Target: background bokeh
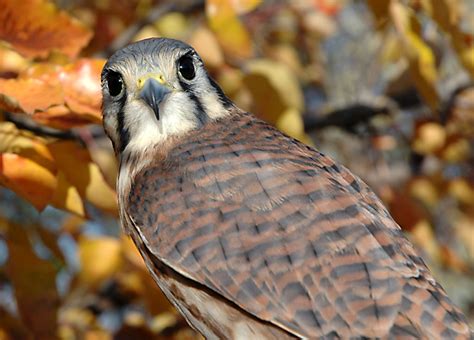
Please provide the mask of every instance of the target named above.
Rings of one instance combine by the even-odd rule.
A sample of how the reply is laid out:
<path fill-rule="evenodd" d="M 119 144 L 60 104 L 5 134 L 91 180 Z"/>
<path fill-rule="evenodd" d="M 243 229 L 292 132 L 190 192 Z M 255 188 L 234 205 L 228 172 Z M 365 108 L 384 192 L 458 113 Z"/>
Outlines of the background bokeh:
<path fill-rule="evenodd" d="M 474 1 L 464 0 L 299 0 L 292 1 L 230 0 L 183 1 L 127 0 L 0 0 L 0 339 L 136 339 L 193 339 L 198 337 L 167 302 L 150 277 L 137 251 L 118 225 L 115 192 L 116 163 L 110 144 L 101 127 L 100 71 L 107 57 L 127 43 L 149 37 L 164 36 L 185 40 L 198 50 L 212 76 L 237 104 L 273 124 L 286 133 L 325 152 L 364 179 L 383 200 L 454 301 L 461 307 L 474 326 Z"/>

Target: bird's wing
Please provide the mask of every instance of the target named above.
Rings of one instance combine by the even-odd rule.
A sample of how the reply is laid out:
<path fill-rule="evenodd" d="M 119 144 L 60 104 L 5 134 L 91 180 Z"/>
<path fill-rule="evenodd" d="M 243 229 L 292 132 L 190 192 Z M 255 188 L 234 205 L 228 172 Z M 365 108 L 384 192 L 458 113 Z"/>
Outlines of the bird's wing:
<path fill-rule="evenodd" d="M 244 116 L 241 120 L 211 127 L 195 136 L 189 136 L 170 153 L 166 161 L 145 169 L 134 179 L 127 210 L 142 239 L 151 252 L 179 273 L 206 286 L 260 319 L 268 321 L 298 336 L 305 337 L 337 335 L 345 337 L 350 335 L 379 336 L 392 332 L 399 334 L 418 334 L 420 327 L 437 330 L 447 325 L 457 328 L 459 315 L 404 237 L 379 200 L 363 182 L 325 156 L 285 136 L 262 122 Z"/>

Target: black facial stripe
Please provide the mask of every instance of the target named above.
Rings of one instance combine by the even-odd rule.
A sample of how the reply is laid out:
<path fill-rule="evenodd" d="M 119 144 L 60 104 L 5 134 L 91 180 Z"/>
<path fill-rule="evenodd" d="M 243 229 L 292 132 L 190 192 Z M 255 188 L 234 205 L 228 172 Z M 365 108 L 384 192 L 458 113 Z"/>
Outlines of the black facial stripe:
<path fill-rule="evenodd" d="M 117 134 L 119 138 L 119 142 L 118 140 L 119 146 L 119 152 L 123 152 L 125 148 L 128 144 L 130 140 L 130 135 L 129 130 L 125 128 L 125 124 L 124 123 L 125 117 L 124 108 L 126 100 L 126 93 L 124 93 L 120 99 L 119 101 L 120 107 L 117 116 Z"/>
<path fill-rule="evenodd" d="M 214 88 L 218 95 L 218 97 L 222 105 L 227 109 L 228 109 L 233 105 L 231 101 L 224 93 L 218 84 L 209 76 L 208 75 L 208 79 L 212 87 Z"/>
<path fill-rule="evenodd" d="M 200 123 L 203 125 L 207 122 L 207 118 L 208 118 L 203 105 L 199 99 L 193 91 L 193 90 L 192 86 L 185 82 L 180 80 L 179 82 L 182 89 L 188 94 L 190 98 L 194 103 L 196 107 L 197 111 L 197 115 L 196 116 Z"/>

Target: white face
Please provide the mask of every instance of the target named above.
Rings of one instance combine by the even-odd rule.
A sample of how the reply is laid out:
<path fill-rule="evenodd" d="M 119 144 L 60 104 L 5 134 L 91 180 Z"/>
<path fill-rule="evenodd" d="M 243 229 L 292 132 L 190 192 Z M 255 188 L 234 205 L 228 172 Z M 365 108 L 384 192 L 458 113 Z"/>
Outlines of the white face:
<path fill-rule="evenodd" d="M 189 45 L 170 39 L 148 39 L 131 45 L 115 53 L 105 66 L 102 75 L 103 113 L 104 128 L 111 139 L 117 154 L 139 152 L 151 146 L 161 143 L 171 136 L 182 134 L 201 127 L 209 121 L 227 114 L 229 108 L 232 104 L 222 93 L 218 87 L 209 77 L 199 56 Z"/>

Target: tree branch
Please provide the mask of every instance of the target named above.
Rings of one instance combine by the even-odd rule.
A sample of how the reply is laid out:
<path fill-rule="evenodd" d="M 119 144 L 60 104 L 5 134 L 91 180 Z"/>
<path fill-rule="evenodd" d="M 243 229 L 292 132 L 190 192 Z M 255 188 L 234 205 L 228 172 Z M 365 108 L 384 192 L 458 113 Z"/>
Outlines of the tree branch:
<path fill-rule="evenodd" d="M 386 107 L 374 107 L 363 104 L 353 104 L 355 105 L 336 110 L 327 115 L 323 116 L 305 115 L 304 120 L 305 131 L 308 132 L 314 130 L 318 130 L 330 126 L 338 126 L 352 132 L 354 126 L 360 123 L 366 123 L 373 117 L 380 114 L 387 114 L 391 111 Z"/>
<path fill-rule="evenodd" d="M 79 139 L 78 135 L 77 135 L 73 129 L 67 130 L 62 130 L 53 128 L 46 126 L 40 125 L 30 118 L 25 114 L 20 114 L 3 111 L 4 116 L 6 121 L 12 122 L 17 128 L 30 131 L 40 136 L 56 138 L 61 139 L 66 139 L 70 140 Z"/>

